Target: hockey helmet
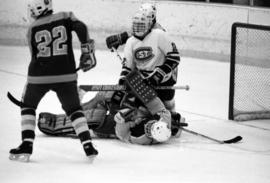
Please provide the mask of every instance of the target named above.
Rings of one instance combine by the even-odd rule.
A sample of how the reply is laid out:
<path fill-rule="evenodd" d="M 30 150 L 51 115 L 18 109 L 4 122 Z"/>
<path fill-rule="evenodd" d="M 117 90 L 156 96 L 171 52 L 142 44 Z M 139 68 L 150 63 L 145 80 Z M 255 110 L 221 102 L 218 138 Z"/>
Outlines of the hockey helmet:
<path fill-rule="evenodd" d="M 150 18 L 151 20 L 153 25 L 154 24 L 156 23 L 156 16 L 157 12 L 155 4 L 151 3 L 145 3 L 141 5 L 139 9 L 139 11 L 141 11 L 145 12 L 149 19 Z"/>
<path fill-rule="evenodd" d="M 157 141 L 160 142 L 164 142 L 168 140 L 171 136 L 171 130 L 166 122 L 165 122 L 161 120 L 151 120 L 145 124 L 145 133 L 148 137 L 152 138 Z"/>
<path fill-rule="evenodd" d="M 31 17 L 35 19 L 41 16 L 42 15 L 48 14 L 46 13 L 53 10 L 52 5 L 52 0 L 28 0 L 28 10 Z"/>

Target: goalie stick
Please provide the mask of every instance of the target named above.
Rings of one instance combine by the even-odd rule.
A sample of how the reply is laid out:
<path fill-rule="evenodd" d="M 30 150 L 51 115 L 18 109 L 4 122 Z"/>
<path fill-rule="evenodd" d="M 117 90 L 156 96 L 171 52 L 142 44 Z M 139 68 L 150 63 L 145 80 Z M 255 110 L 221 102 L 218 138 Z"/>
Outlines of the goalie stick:
<path fill-rule="evenodd" d="M 124 85 L 79 85 L 79 88 L 86 91 L 122 91 L 127 90 L 126 86 Z M 189 90 L 189 85 L 184 85 L 182 86 L 158 86 L 153 89 L 157 90 L 161 90 L 172 89 L 176 89 Z"/>
<path fill-rule="evenodd" d="M 220 140 L 204 135 L 193 131 L 185 128 L 180 127 L 182 130 L 197 136 L 199 136 L 207 139 L 218 143 L 221 144 L 228 144 L 237 143 L 242 140 L 242 137 L 241 136 L 237 136 L 233 138 L 226 140 Z"/>
<path fill-rule="evenodd" d="M 190 89 L 189 85 L 185 85 L 181 86 L 160 86 L 153 89 L 159 90 L 166 89 L 181 89 L 188 90 Z M 119 62 L 120 60 L 122 65 L 123 65 L 125 61 L 124 60 L 120 55 L 118 51 L 118 50 L 113 47 L 111 48 L 111 52 L 113 52 L 117 54 L 115 55 L 119 58 Z M 87 90 L 90 91 L 104 91 L 102 90 Z M 115 91 L 114 89 L 112 90 L 103 90 L 106 91 Z M 120 90 L 124 90 L 126 89 L 122 89 Z M 83 84 L 82 86 L 84 86 Z"/>

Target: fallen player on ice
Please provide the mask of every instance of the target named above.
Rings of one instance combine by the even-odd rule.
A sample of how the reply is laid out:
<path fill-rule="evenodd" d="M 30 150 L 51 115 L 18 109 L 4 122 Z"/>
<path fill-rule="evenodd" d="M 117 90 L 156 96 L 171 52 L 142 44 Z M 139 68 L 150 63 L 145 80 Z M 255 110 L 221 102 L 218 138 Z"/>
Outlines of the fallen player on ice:
<path fill-rule="evenodd" d="M 134 74 L 129 74 L 125 83 L 129 91 L 100 92 L 92 99 L 82 105 L 83 111 L 87 119 L 87 123 L 93 136 L 97 138 L 117 138 L 122 141 L 136 144 L 147 145 L 167 142 L 172 137 L 180 137 L 182 130 L 192 134 L 215 142 L 221 144 L 225 144 L 236 143 L 242 140 L 241 135 L 227 140 L 219 140 L 211 137 L 185 128 L 187 125 L 184 117 L 183 119 L 179 113 L 167 110 L 152 88 L 140 78 L 136 72 L 131 72 Z M 39 114 L 38 127 L 44 134 L 55 136 L 71 136 L 76 137 L 73 127 L 70 120 L 66 115 L 62 114 L 57 115 L 43 112 Z"/>
<path fill-rule="evenodd" d="M 145 107 L 139 104 L 132 95 L 125 92 L 98 92 L 94 98 L 82 105 L 92 137 L 101 138 L 117 138 L 125 142 L 146 145 L 165 142 L 171 137 L 180 137 L 181 131 L 180 127 L 185 124 L 180 122 L 182 116 L 178 113 L 171 113 L 170 129 L 168 128 L 169 124 L 159 119 L 163 114 L 158 114 L 152 115 L 150 111 Z M 66 115 L 62 114 L 57 114 L 59 115 L 43 112 L 39 114 L 38 125 L 39 130 L 47 135 L 58 136 L 76 136 L 76 135 L 70 120 Z"/>
<path fill-rule="evenodd" d="M 94 137 L 105 138 L 117 138 L 122 141 L 137 144 L 147 145 L 166 142 L 172 137 L 180 137 L 181 131 L 181 126 L 185 126 L 184 120 L 178 112 L 169 112 L 159 98 L 155 95 L 146 98 L 134 88 L 132 92 L 122 91 L 98 92 L 94 98 L 82 105 L 84 113 L 87 119 L 87 122 L 91 132 Z M 43 112 L 39 114 L 38 125 L 40 131 L 48 135 L 57 136 L 76 136 L 76 135 L 70 120 L 65 114 L 57 114 L 59 115 Z M 141 83 L 146 92 L 152 91 L 151 87 L 144 83 Z M 128 84 L 131 89 L 132 85 Z"/>

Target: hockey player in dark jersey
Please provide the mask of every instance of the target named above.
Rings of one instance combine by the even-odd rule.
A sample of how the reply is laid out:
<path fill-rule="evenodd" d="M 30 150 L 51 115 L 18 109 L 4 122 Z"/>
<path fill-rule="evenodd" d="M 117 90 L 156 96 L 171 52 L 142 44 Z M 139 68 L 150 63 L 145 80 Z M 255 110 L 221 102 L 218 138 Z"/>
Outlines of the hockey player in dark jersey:
<path fill-rule="evenodd" d="M 86 119 L 81 107 L 77 89 L 77 82 L 76 65 L 73 52 L 72 43 L 72 31 L 76 32 L 81 44 L 80 68 L 85 72 L 95 67 L 96 63 L 94 48 L 94 40 L 89 38 L 87 27 L 84 23 L 76 18 L 72 12 L 65 12 L 53 13 L 52 0 L 30 0 L 28 6 L 31 16 L 34 20 L 30 26 L 27 33 L 27 39 L 31 54 L 31 61 L 28 68 L 28 73 L 27 80 L 22 98 L 21 115 L 22 142 L 17 149 L 10 149 L 10 159 L 15 160 L 28 161 L 33 150 L 33 143 L 35 138 L 36 114 L 36 110 L 39 103 L 43 97 L 48 91 L 52 91 L 56 92 L 57 96 L 61 103 L 64 110 L 71 120 L 72 125 L 83 146 L 86 156 L 92 159 L 99 153 L 93 146 L 89 130 Z"/>
<path fill-rule="evenodd" d="M 92 99 L 90 101 L 83 104 L 83 109 L 86 116 L 88 125 L 91 130 L 93 136 L 100 138 L 117 138 L 122 141 L 136 144 L 147 145 L 167 142 L 171 137 L 179 137 L 181 133 L 181 129 L 180 127 L 185 125 L 184 120 L 179 113 L 173 112 L 169 112 L 158 97 L 154 93 L 153 89 L 144 84 L 137 84 L 141 82 L 136 82 L 136 87 L 142 88 L 146 88 L 146 90 L 137 92 L 131 91 L 100 92 Z M 75 136 L 75 131 L 71 124 L 70 118 L 63 114 L 56 115 L 51 113 L 43 112 L 39 114 L 38 127 L 44 134 L 55 136 Z M 149 97 L 145 100 L 144 96 L 149 94 L 149 92 L 155 95 Z"/>

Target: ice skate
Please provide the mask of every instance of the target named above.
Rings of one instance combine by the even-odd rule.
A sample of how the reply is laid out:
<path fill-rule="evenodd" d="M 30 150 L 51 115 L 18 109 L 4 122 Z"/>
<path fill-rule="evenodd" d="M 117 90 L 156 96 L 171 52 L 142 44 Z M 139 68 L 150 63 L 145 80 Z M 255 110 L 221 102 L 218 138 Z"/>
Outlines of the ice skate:
<path fill-rule="evenodd" d="M 87 142 L 89 143 L 85 143 L 83 146 L 85 152 L 87 157 L 89 158 L 91 163 L 93 162 L 95 158 L 98 154 L 98 151 L 96 150 L 91 142 Z"/>
<path fill-rule="evenodd" d="M 18 147 L 14 149 L 12 149 L 10 150 L 10 154 L 9 159 L 11 160 L 25 162 L 29 162 L 31 154 L 32 154 L 33 148 L 33 144 L 32 142 L 24 141 L 23 141 L 21 145 Z"/>

